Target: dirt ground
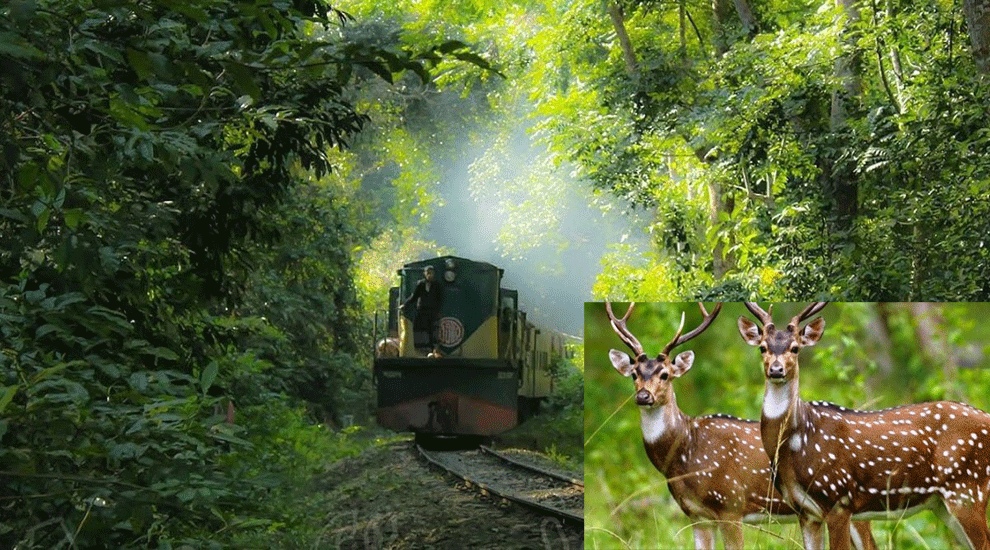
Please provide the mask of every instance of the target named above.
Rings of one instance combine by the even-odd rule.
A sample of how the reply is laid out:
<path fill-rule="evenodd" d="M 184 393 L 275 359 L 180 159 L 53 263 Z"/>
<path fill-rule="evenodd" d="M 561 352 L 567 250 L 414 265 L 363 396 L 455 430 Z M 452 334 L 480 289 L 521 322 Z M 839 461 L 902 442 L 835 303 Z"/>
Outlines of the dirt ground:
<path fill-rule="evenodd" d="M 583 548 L 583 532 L 577 528 L 560 526 L 555 520 L 543 517 L 508 502 L 501 502 L 457 486 L 451 478 L 426 466 L 417 458 L 408 440 L 371 448 L 360 455 L 334 464 L 321 481 L 321 490 L 330 494 L 330 507 L 324 519 L 325 527 L 314 548 L 322 549 L 367 550 L 390 549 L 398 550 L 435 549 L 575 550 Z"/>

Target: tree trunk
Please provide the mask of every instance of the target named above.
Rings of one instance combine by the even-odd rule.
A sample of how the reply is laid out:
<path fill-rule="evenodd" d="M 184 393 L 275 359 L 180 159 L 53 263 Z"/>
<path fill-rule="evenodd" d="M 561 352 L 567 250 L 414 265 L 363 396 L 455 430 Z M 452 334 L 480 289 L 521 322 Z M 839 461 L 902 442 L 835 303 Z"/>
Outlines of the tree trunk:
<path fill-rule="evenodd" d="M 835 62 L 835 74 L 841 85 L 832 95 L 830 118 L 830 130 L 834 133 L 846 130 L 850 114 L 858 110 L 862 92 L 862 52 L 858 46 L 856 33 L 852 30 L 861 20 L 858 0 L 837 0 L 846 17 L 846 21 L 842 39 L 845 51 Z M 851 170 L 833 167 L 828 174 L 835 207 L 837 230 L 848 230 L 857 214 L 858 208 L 858 184 L 855 174 Z"/>
<path fill-rule="evenodd" d="M 990 0 L 963 0 L 963 6 L 972 49 L 972 54 L 976 65 L 979 71 L 984 74 L 990 74 Z"/>
<path fill-rule="evenodd" d="M 864 351 L 876 362 L 879 371 L 876 376 L 866 378 L 866 384 L 872 390 L 876 390 L 879 385 L 890 379 L 895 370 L 893 358 L 891 354 L 891 336 L 890 319 L 893 314 L 889 303 L 877 303 L 874 308 L 875 312 L 867 326 L 867 337 L 864 346 Z"/>
<path fill-rule="evenodd" d="M 734 0 L 736 11 L 742 25 L 743 30 L 748 38 L 753 38 L 759 31 L 760 26 L 758 20 L 753 11 L 749 0 Z"/>
<path fill-rule="evenodd" d="M 898 104 L 903 108 L 904 104 L 904 86 L 903 71 L 898 47 L 895 45 L 891 47 L 889 52 L 891 64 L 895 79 L 897 91 Z M 893 21 L 897 14 L 892 0 L 886 0 L 885 10 L 887 19 Z M 894 44 L 898 42 L 898 37 L 895 30 L 894 39 Z M 896 25 L 893 27 L 896 29 Z"/>
<path fill-rule="evenodd" d="M 718 182 L 709 182 L 710 205 L 709 212 L 711 226 L 716 227 L 719 223 L 719 214 L 723 212 L 731 214 L 734 209 L 734 200 L 725 194 L 722 184 Z M 727 251 L 728 244 L 719 239 L 715 245 L 712 253 L 713 263 L 713 276 L 716 281 L 721 280 L 729 271 L 735 267 L 735 257 Z"/>
<path fill-rule="evenodd" d="M 856 44 L 857 37 L 854 32 L 850 29 L 859 23 L 861 19 L 858 0 L 838 0 L 846 17 L 846 27 L 843 33 L 846 52 L 838 57 L 835 63 L 835 75 L 841 83 L 841 88 L 833 92 L 830 125 L 832 131 L 837 131 L 845 127 L 850 111 L 857 107 L 862 93 L 862 55 L 860 49 Z"/>
<path fill-rule="evenodd" d="M 731 0 L 713 0 L 713 8 L 717 21 L 714 40 L 716 52 L 720 56 L 728 50 L 728 31 L 734 11 L 742 4 L 751 20 L 751 24 L 755 25 L 755 18 L 746 0 L 737 0 L 735 9 Z M 625 17 L 621 7 L 617 3 L 609 1 L 606 6 L 624 56 L 627 73 L 633 78 L 638 77 L 639 69 L 636 52 L 625 27 Z M 719 183 L 709 184 L 710 204 L 709 212 L 712 225 L 716 225 L 721 212 L 731 213 L 734 208 L 734 202 L 731 196 L 726 196 L 723 186 Z M 727 252 L 727 245 L 720 241 L 712 250 L 713 274 L 718 281 L 735 266 L 735 258 Z M 709 164 L 713 160 L 707 157 L 713 147 L 706 145 L 695 149 L 696 156 L 703 164 Z M 682 50 L 686 48 L 685 26 L 682 18 L 681 31 Z M 682 4 L 681 18 L 687 17 L 686 4 Z M 685 142 L 691 143 L 690 136 L 684 135 Z"/>
<path fill-rule="evenodd" d="M 621 7 L 616 2 L 609 2 L 607 5 L 607 10 L 612 22 L 618 38 L 621 49 L 622 49 L 627 71 L 630 76 L 636 76 L 638 69 L 638 63 L 634 48 L 630 39 L 624 23 L 624 14 Z"/>
<path fill-rule="evenodd" d="M 947 335 L 941 304 L 911 302 L 909 306 L 911 314 L 914 320 L 915 331 L 919 347 L 923 354 L 931 363 L 931 369 L 940 367 L 949 393 L 948 398 L 958 398 L 958 395 L 953 395 L 955 386 L 950 383 L 956 381 L 958 368 L 958 355 L 952 346 Z"/>
<path fill-rule="evenodd" d="M 729 38 L 731 31 L 732 14 L 734 10 L 731 0 L 712 0 L 713 17 L 715 26 L 714 30 L 713 43 L 715 49 L 716 57 L 720 59 L 728 50 L 730 45 Z"/>

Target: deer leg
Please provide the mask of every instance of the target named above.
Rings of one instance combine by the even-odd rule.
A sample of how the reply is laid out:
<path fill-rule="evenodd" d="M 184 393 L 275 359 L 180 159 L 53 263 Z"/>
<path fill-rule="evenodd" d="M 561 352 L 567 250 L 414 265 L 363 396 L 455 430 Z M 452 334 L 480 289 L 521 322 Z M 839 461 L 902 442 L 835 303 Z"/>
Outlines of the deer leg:
<path fill-rule="evenodd" d="M 851 544 L 850 536 L 851 522 L 851 512 L 837 507 L 826 515 L 826 522 L 828 527 L 829 539 L 829 550 L 850 550 Z"/>
<path fill-rule="evenodd" d="M 852 522 L 850 533 L 853 547 L 857 550 L 877 550 L 877 546 L 871 530 L 869 521 L 859 521 L 857 522 Z"/>
<path fill-rule="evenodd" d="M 725 550 L 736 549 L 743 550 L 743 529 L 740 517 L 732 520 L 723 520 L 719 522 L 719 529 L 721 533 Z"/>
<path fill-rule="evenodd" d="M 694 542 L 694 546 L 695 550 L 715 550 L 715 527 L 710 523 L 706 522 L 704 523 L 697 523 L 693 526 Z"/>
<path fill-rule="evenodd" d="M 802 516 L 800 516 L 799 521 L 804 542 L 804 546 L 805 550 L 824 550 L 824 540 L 821 521 Z"/>
<path fill-rule="evenodd" d="M 979 503 L 954 503 L 943 501 L 943 507 L 936 507 L 935 511 L 942 521 L 950 527 L 958 542 L 967 548 L 974 550 L 990 550 L 990 532 L 986 519 L 985 504 Z"/>

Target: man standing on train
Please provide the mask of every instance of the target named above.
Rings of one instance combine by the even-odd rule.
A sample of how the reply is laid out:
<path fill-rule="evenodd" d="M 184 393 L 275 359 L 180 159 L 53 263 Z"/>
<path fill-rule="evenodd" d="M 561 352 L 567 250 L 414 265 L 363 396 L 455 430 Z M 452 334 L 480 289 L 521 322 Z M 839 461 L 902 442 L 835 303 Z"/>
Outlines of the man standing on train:
<path fill-rule="evenodd" d="M 424 271 L 424 279 L 419 280 L 412 294 L 402 305 L 403 311 L 408 311 L 408 306 L 416 300 L 416 315 L 414 321 L 414 332 L 426 331 L 429 349 L 438 354 L 436 339 L 436 330 L 439 323 L 441 302 L 442 298 L 440 286 L 435 279 L 435 271 L 433 266 L 425 266 Z"/>

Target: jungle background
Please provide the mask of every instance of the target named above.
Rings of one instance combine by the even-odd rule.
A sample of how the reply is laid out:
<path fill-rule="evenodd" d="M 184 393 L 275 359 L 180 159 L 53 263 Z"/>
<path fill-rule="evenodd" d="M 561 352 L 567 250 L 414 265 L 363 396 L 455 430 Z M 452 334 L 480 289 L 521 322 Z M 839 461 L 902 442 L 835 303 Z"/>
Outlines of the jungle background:
<path fill-rule="evenodd" d="M 0 8 L 0 547 L 306 546 L 316 527 L 309 522 L 320 503 L 304 482 L 328 462 L 361 451 L 372 398 L 369 375 L 372 312 L 383 307 L 397 266 L 428 255 L 452 253 L 500 265 L 534 320 L 572 334 L 582 331 L 582 302 L 603 298 L 673 300 L 709 297 L 978 300 L 989 296 L 987 127 L 988 13 L 985 1 L 843 2 L 472 1 L 282 0 L 10 0 Z M 580 425 L 580 366 L 563 371 L 552 426 Z"/>
<path fill-rule="evenodd" d="M 945 399 L 965 402 L 983 410 L 990 408 L 990 375 L 986 358 L 990 350 L 990 329 L 982 321 L 990 311 L 988 304 L 832 303 L 819 314 L 827 321 L 824 336 L 816 346 L 802 349 L 800 359 L 800 386 L 802 399 L 828 401 L 850 408 L 874 410 L 911 403 Z M 588 303 L 585 307 L 586 394 L 585 401 L 586 548 L 692 548 L 693 540 L 690 522 L 670 495 L 663 477 L 646 458 L 632 380 L 617 373 L 608 357 L 609 349 L 629 351 L 610 326 L 603 303 Z M 674 351 L 695 351 L 694 367 L 673 382 L 678 407 L 686 414 L 695 417 L 719 413 L 759 420 L 764 383 L 760 352 L 743 341 L 735 324 L 739 316 L 753 317 L 742 303 L 726 303 L 720 315 L 706 331 Z M 627 324 L 651 357 L 672 339 L 684 311 L 686 332 L 699 324 L 702 318 L 696 303 L 637 303 Z M 957 547 L 952 533 L 929 511 L 905 519 L 871 522 L 877 546 L 884 549 L 929 549 Z M 769 522 L 744 527 L 747 548 L 772 549 L 803 549 L 798 525 Z M 806 304 L 774 304 L 774 318 L 789 319 Z M 627 303 L 613 303 L 613 311 L 620 316 L 626 311 Z"/>

